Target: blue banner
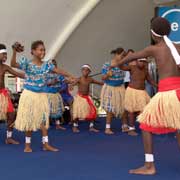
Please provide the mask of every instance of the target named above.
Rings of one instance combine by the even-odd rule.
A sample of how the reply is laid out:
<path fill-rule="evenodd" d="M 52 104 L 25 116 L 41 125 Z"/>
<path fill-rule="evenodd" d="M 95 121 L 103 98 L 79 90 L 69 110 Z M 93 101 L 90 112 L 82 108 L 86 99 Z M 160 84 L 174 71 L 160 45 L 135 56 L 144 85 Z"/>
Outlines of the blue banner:
<path fill-rule="evenodd" d="M 160 16 L 166 18 L 171 24 L 171 32 L 169 38 L 174 42 L 179 44 L 180 42 L 180 7 L 160 7 L 158 10 L 158 16 Z"/>

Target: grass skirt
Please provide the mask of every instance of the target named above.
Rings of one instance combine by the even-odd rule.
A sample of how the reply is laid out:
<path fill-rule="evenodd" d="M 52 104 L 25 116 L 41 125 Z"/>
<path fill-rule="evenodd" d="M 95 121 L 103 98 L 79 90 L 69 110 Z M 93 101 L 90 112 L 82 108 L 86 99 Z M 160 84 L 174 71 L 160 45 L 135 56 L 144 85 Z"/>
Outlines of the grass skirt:
<path fill-rule="evenodd" d="M 124 105 L 125 93 L 125 89 L 124 85 L 116 87 L 110 86 L 106 84 L 102 87 L 101 96 L 101 107 L 107 112 L 112 112 L 116 117 L 121 116 L 124 112 Z"/>
<path fill-rule="evenodd" d="M 178 129 L 180 129 L 180 78 L 178 77 L 173 77 L 171 78 L 167 78 L 163 80 L 160 81 L 159 86 L 159 92 L 152 98 L 150 102 L 145 108 L 138 118 L 138 121 L 141 123 L 140 128 L 144 130 L 145 131 L 147 131 L 158 134 L 162 134 L 174 132 Z"/>
<path fill-rule="evenodd" d="M 129 112 L 133 113 L 134 112 L 142 112 L 145 106 L 149 103 L 150 99 L 150 98 L 148 94 L 145 90 L 139 90 L 129 87 L 128 87 L 125 94 L 125 109 Z"/>
<path fill-rule="evenodd" d="M 64 111 L 64 107 L 62 98 L 60 94 L 58 93 L 48 93 L 47 96 L 48 94 L 48 98 L 50 110 L 50 118 L 52 118 L 57 119 L 62 117 Z"/>
<path fill-rule="evenodd" d="M 20 131 L 36 131 L 40 129 L 42 124 L 48 129 L 49 125 L 49 109 L 48 98 L 46 93 L 38 93 L 30 91 L 25 89 L 21 95 L 19 102 L 18 110 L 16 119 L 15 124 L 15 128 Z"/>
<path fill-rule="evenodd" d="M 76 120 L 74 119 L 85 120 L 95 120 L 97 116 L 96 111 L 96 107 L 94 105 L 92 100 L 90 96 L 86 95 L 88 96 L 78 94 L 78 95 L 75 96 L 73 104 L 73 119 Z"/>
<path fill-rule="evenodd" d="M 7 90 L 5 89 L 1 89 L 0 92 L 0 120 L 6 120 L 7 118 L 7 113 L 15 112 L 14 111 L 13 105 L 12 103 L 9 95 Z"/>

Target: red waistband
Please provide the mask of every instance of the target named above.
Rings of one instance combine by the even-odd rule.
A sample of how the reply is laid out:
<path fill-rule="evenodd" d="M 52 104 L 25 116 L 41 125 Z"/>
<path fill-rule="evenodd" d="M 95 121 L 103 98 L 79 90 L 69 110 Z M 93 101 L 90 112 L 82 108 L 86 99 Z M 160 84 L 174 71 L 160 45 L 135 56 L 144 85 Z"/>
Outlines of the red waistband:
<path fill-rule="evenodd" d="M 0 93 L 7 94 L 8 94 L 8 90 L 4 88 L 5 89 L 0 89 Z"/>
<path fill-rule="evenodd" d="M 168 91 L 171 90 L 175 90 L 180 89 L 180 77 L 170 77 L 163 79 L 159 81 L 158 90 L 160 92 Z"/>

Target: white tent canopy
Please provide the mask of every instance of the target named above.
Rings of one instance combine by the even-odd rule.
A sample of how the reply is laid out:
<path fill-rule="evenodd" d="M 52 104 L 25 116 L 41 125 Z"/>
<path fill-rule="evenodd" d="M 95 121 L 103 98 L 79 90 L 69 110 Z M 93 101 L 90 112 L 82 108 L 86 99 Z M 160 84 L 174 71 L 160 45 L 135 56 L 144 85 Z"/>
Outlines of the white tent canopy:
<path fill-rule="evenodd" d="M 149 30 L 149 22 L 154 13 L 154 7 L 154 3 L 166 3 L 168 0 L 154 0 L 154 2 L 151 0 L 84 0 L 55 0 L 51 1 L 47 0 L 0 0 L 1 4 L 1 9 L 0 13 L 1 19 L 1 32 L 0 36 L 1 42 L 6 44 L 8 48 L 9 56 L 11 53 L 10 49 L 13 42 L 18 41 L 22 42 L 25 46 L 25 55 L 30 57 L 30 45 L 32 41 L 39 39 L 43 40 L 45 42 L 47 51 L 47 57 L 51 57 L 56 56 L 61 65 L 73 72 L 76 73 L 80 64 L 84 62 L 90 63 L 94 66 L 98 63 L 96 72 L 100 68 L 100 64 L 109 58 L 109 51 L 115 47 L 121 45 L 128 48 L 140 49 L 150 43 Z M 173 2 L 171 0 L 167 2 Z"/>

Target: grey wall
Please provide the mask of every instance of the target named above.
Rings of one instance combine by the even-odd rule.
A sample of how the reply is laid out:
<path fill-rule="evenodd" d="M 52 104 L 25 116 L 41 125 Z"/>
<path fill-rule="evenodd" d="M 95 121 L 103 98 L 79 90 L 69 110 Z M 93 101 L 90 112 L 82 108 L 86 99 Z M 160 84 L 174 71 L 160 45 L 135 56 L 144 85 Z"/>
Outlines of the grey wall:
<path fill-rule="evenodd" d="M 0 9 L 1 25 L 0 42 L 6 44 L 8 48 L 8 53 L 10 58 L 11 52 L 11 46 L 15 41 L 19 41 L 25 45 L 25 51 L 23 54 L 30 57 L 30 48 L 31 42 L 35 40 L 40 39 L 44 40 L 47 50 L 53 45 L 59 34 L 63 31 L 65 26 L 69 23 L 74 15 L 83 7 L 87 0 L 51 0 L 53 1 L 47 0 L 0 0 L 1 10 Z"/>
<path fill-rule="evenodd" d="M 84 63 L 90 63 L 93 67 L 94 73 L 100 72 L 102 64 L 110 59 L 110 51 L 118 46 L 122 46 L 125 48 L 132 48 L 136 50 L 142 49 L 150 43 L 149 27 L 150 21 L 154 13 L 154 9 L 152 0 L 103 0 L 93 11 L 81 24 L 72 35 L 60 51 L 56 58 L 58 61 L 60 66 L 68 70 L 77 75 L 79 75 L 80 69 L 80 65 Z"/>
<path fill-rule="evenodd" d="M 150 21 L 154 14 L 154 8 L 152 0 L 103 0 L 84 21 L 80 25 L 72 35 L 60 51 L 56 58 L 58 61 L 59 66 L 69 71 L 78 76 L 80 75 L 80 66 L 85 63 L 90 63 L 93 67 L 93 73 L 100 72 L 103 63 L 110 60 L 110 51 L 118 46 L 122 46 L 127 49 L 128 48 L 132 48 L 136 50 L 139 50 L 150 44 L 150 36 L 149 29 Z M 100 91 L 100 87 L 95 86 L 94 95 L 99 96 Z M 97 75 L 96 79 L 100 79 L 102 77 Z"/>

